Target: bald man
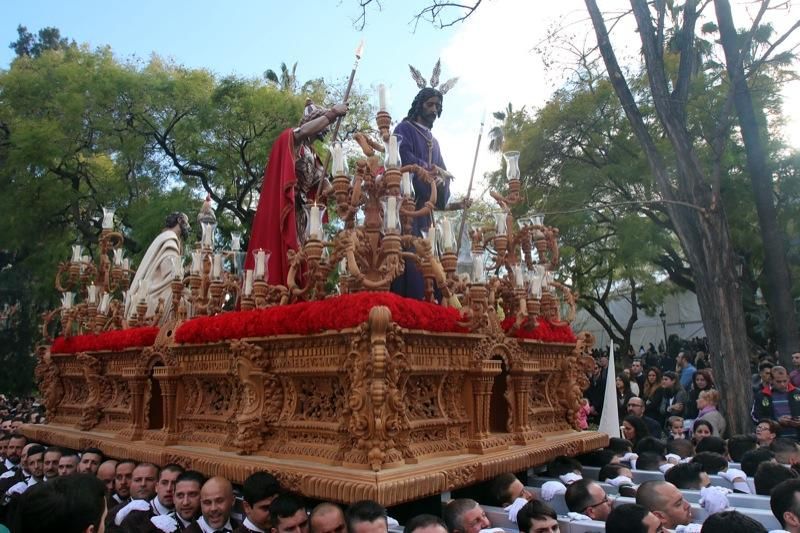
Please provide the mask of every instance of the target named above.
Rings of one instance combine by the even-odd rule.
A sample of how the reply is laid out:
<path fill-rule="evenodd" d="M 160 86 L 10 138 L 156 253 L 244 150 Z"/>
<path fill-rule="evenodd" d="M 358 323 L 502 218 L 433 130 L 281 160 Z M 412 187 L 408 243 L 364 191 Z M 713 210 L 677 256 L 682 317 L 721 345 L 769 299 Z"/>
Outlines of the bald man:
<path fill-rule="evenodd" d="M 114 491 L 114 484 L 116 473 L 116 469 L 118 462 L 115 460 L 106 460 L 100 464 L 97 470 L 96 477 L 103 481 L 106 488 L 107 495 L 111 495 Z"/>
<path fill-rule="evenodd" d="M 200 494 L 201 516 L 196 522 L 184 529 L 184 533 L 204 533 L 208 531 L 224 531 L 231 532 L 241 524 L 230 517 L 234 501 L 234 495 L 231 483 L 223 477 L 212 477 L 202 486 Z"/>
<path fill-rule="evenodd" d="M 318 505 L 312 510 L 309 520 L 311 533 L 346 533 L 346 525 L 344 513 L 340 507 L 332 503 L 325 502 Z"/>

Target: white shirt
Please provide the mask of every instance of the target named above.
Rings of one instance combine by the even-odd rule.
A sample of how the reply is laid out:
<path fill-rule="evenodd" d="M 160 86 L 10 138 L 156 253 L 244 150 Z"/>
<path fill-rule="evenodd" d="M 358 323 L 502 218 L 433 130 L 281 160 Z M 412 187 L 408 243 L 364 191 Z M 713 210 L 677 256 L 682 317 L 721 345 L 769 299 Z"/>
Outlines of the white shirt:
<path fill-rule="evenodd" d="M 249 518 L 245 518 L 244 523 L 243 521 L 243 526 L 248 529 L 259 533 L 267 533 L 262 529 L 257 526 L 250 521 Z"/>
<path fill-rule="evenodd" d="M 229 518 L 223 527 L 215 529 L 208 525 L 203 516 L 201 516 L 197 521 L 199 528 L 205 533 L 213 533 L 220 530 L 225 529 L 232 532 L 233 528 Z"/>
<path fill-rule="evenodd" d="M 157 496 L 151 501 L 151 507 L 156 515 L 168 515 L 174 510 L 169 508 L 160 503 Z"/>

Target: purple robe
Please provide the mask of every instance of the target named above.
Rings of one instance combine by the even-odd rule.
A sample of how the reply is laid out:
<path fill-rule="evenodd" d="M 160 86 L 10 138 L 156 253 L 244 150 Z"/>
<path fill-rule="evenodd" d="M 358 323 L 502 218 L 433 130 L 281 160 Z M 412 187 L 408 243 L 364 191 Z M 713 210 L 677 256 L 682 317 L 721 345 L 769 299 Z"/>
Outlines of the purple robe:
<path fill-rule="evenodd" d="M 402 165 L 416 164 L 428 170 L 432 170 L 434 165 L 446 170 L 437 141 L 430 130 L 416 122 L 412 125 L 409 119 L 405 119 L 394 128 L 394 133 L 401 137 L 399 148 L 400 156 Z M 424 279 L 421 273 L 413 262 L 405 262 L 405 273 L 394 281 L 391 286 L 392 292 L 404 296 L 420 300 L 424 299 Z M 431 192 L 430 185 L 413 173 L 411 177 L 415 196 L 415 209 L 421 209 L 429 198 Z M 444 209 L 448 202 L 450 194 L 449 185 L 449 180 L 444 180 L 444 184 L 437 186 L 437 196 L 436 209 Z M 433 217 L 419 217 L 414 220 L 412 227 L 412 234 L 416 236 L 422 236 L 422 231 L 429 229 Z M 430 153 L 430 165 L 428 159 L 429 155 L 428 142 L 429 138 L 432 143 L 432 149 Z"/>

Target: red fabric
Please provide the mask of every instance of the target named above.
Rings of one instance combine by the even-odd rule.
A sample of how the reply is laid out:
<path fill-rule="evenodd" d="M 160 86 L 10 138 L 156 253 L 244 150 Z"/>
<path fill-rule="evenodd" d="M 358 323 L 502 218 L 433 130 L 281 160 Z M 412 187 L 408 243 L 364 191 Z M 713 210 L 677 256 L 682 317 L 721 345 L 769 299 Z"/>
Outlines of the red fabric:
<path fill-rule="evenodd" d="M 245 263 L 246 270 L 254 268 L 254 251 L 260 249 L 269 250 L 268 269 L 268 283 L 274 285 L 286 285 L 289 268 L 287 253 L 289 249 L 297 250 L 299 246 L 296 227 L 294 186 L 296 181 L 293 130 L 290 128 L 281 133 L 273 145 L 265 171 L 258 205 L 251 232 Z"/>
<path fill-rule="evenodd" d="M 51 353 L 74 353 L 88 351 L 102 351 L 106 350 L 119 351 L 129 348 L 136 347 L 151 346 L 154 342 L 159 331 L 159 327 L 142 327 L 123 330 L 110 331 L 99 334 L 88 334 L 65 338 L 59 337 L 55 339 L 51 348 Z"/>
<path fill-rule="evenodd" d="M 391 311 L 393 320 L 405 328 L 441 332 L 468 332 L 457 323 L 462 319 L 458 310 L 403 297 L 387 292 L 364 292 L 331 298 L 322 301 L 304 302 L 259 310 L 226 313 L 211 317 L 199 317 L 183 323 L 174 334 L 176 342 L 193 344 L 214 342 L 227 339 L 261 337 L 285 334 L 310 334 L 330 330 L 338 330 L 356 326 L 367 321 L 370 310 L 377 305 L 387 306 Z"/>
<path fill-rule="evenodd" d="M 517 338 L 539 340 L 547 342 L 570 343 L 575 343 L 577 339 L 569 325 L 555 325 L 541 318 L 537 318 L 537 327 L 533 329 L 521 328 L 515 331 L 512 335 Z M 512 327 L 516 320 L 516 316 L 510 316 L 505 318 L 501 324 L 504 331 L 508 332 Z"/>

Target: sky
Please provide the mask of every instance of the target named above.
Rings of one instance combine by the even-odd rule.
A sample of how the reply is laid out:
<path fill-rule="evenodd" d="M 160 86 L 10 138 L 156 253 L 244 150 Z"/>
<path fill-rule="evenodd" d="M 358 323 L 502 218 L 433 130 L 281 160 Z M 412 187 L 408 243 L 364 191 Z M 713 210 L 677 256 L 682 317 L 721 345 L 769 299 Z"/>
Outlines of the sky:
<path fill-rule="evenodd" d="M 389 110 L 395 121 L 404 117 L 417 90 L 407 67 L 411 63 L 428 79 L 437 57 L 442 59 L 442 80 L 457 76 L 460 82 L 444 97 L 444 112 L 433 128 L 448 168 L 456 178 L 453 187 L 456 196 L 466 192 L 482 118 L 487 118 L 479 154 L 473 196 L 483 190 L 482 175 L 500 166 L 499 156 L 488 152 L 485 132 L 495 124 L 490 113 L 504 109 L 510 101 L 516 108 L 535 109 L 545 104 L 550 94 L 561 83 L 566 72 L 560 64 L 545 70 L 541 49 L 549 28 L 562 25 L 574 46 L 593 45 L 583 0 L 485 0 L 476 12 L 464 22 L 441 30 L 424 21 L 415 26 L 411 20 L 428 0 L 376 0 L 367 8 L 365 28 L 360 32 L 353 24 L 361 13 L 358 0 L 307 0 L 303 1 L 249 0 L 140 0 L 133 2 L 86 0 L 30 0 L 5 4 L 0 29 L 0 68 L 7 68 L 14 56 L 7 44 L 17 39 L 16 24 L 23 24 L 33 33 L 46 26 L 59 27 L 62 35 L 93 47 L 109 45 L 119 59 L 148 59 L 153 53 L 189 67 L 205 68 L 218 74 L 258 77 L 268 68 L 278 71 L 281 63 L 297 64 L 297 78 L 302 82 L 309 79 L 345 80 L 353 67 L 355 49 L 363 38 L 365 48 L 356 76 L 356 86 L 372 94 L 377 104 L 376 86 L 383 82 L 389 89 Z M 788 134 L 793 145 L 800 148 L 800 84 L 796 83 L 786 91 L 788 110 L 793 110 Z M 629 28 L 620 27 L 612 37 L 624 54 L 635 54 L 638 36 Z M 747 2 L 732 0 L 737 25 L 747 25 Z M 601 8 L 611 10 L 627 3 L 620 0 L 601 0 Z M 789 24 L 798 18 L 800 11 L 797 7 L 781 18 Z"/>

